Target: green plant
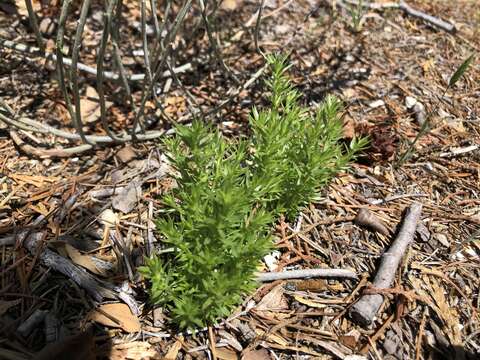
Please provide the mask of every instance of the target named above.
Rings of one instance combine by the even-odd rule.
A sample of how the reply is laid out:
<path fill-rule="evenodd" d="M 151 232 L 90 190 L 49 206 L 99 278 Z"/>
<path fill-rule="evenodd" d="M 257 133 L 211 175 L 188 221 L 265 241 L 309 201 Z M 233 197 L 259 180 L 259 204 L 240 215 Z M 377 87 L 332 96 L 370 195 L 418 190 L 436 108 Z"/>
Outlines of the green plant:
<path fill-rule="evenodd" d="M 348 11 L 350 15 L 351 19 L 351 27 L 353 32 L 356 33 L 360 32 L 362 27 L 362 21 L 364 14 L 363 2 L 364 1 L 360 0 L 355 4 L 350 4 L 348 7 Z"/>
<path fill-rule="evenodd" d="M 246 142 L 229 143 L 219 133 L 198 122 L 194 122 L 191 127 L 177 126 L 177 137 L 166 142 L 172 164 L 178 172 L 178 187 L 163 199 L 168 212 L 166 217 L 158 221 L 158 228 L 166 243 L 176 248 L 176 252 L 168 258 L 152 257 L 142 272 L 151 280 L 151 296 L 153 302 L 165 305 L 170 312 L 174 322 L 183 327 L 202 326 L 228 314 L 232 307 L 240 302 L 242 294 L 249 292 L 253 287 L 252 275 L 258 265 L 259 258 L 267 253 L 271 246 L 267 225 L 272 222 L 271 214 L 260 208 L 255 208 L 251 192 L 245 181 L 249 169 L 242 164 L 246 161 Z"/>
<path fill-rule="evenodd" d="M 339 99 L 328 95 L 314 115 L 309 114 L 307 109 L 299 105 L 300 93 L 294 89 L 285 73 L 288 69 L 285 58 L 270 56 L 266 58 L 271 65 L 272 75 L 266 86 L 273 92 L 270 97 L 271 107 L 260 112 L 254 107 L 250 121 L 253 132 L 252 146 L 254 150 L 251 162 L 252 179 L 251 187 L 262 190 L 263 194 L 257 194 L 258 201 L 264 204 L 277 215 L 284 214 L 291 219 L 298 211 L 299 207 L 306 205 L 317 197 L 319 189 L 325 185 L 339 170 L 344 169 L 355 153 L 366 145 L 365 139 L 359 141 L 353 140 L 350 144 L 350 148 L 344 148 L 339 143 L 342 137 L 342 124 L 339 114 L 341 107 Z"/>
<path fill-rule="evenodd" d="M 242 297 L 256 287 L 254 273 L 261 260 L 271 250 L 270 229 L 277 215 L 284 214 L 288 217 L 294 216 L 300 207 L 315 199 L 319 190 L 336 172 L 345 167 L 354 154 L 365 145 L 365 140 L 353 141 L 348 149 L 341 145 L 341 124 L 338 114 L 340 103 L 334 98 L 329 96 L 313 117 L 298 104 L 299 94 L 292 86 L 286 75 L 286 58 L 269 56 L 268 60 L 272 69 L 272 78 L 267 83 L 271 91 L 271 108 L 261 111 L 253 109 L 251 118 L 252 138 L 247 140 L 227 141 L 219 132 L 199 122 L 194 122 L 191 127 L 176 126 L 176 137 L 165 141 L 165 146 L 176 173 L 177 188 L 164 198 L 165 216 L 158 221 L 158 229 L 166 243 L 176 249 L 174 253 L 152 256 L 141 270 L 151 284 L 150 292 L 152 301 L 165 307 L 176 324 L 182 328 L 208 325 L 225 316 L 241 302 Z"/>

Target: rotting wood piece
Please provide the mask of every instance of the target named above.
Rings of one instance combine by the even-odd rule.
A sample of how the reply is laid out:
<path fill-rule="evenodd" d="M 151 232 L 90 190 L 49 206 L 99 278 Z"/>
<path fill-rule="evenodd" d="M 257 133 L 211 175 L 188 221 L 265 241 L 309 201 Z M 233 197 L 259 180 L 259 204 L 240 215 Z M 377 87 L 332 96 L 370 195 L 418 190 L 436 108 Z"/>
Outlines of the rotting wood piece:
<path fill-rule="evenodd" d="M 380 289 L 386 289 L 390 287 L 393 282 L 397 269 L 404 254 L 408 246 L 413 239 L 416 230 L 417 224 L 420 218 L 422 207 L 421 203 L 413 203 L 409 209 L 399 232 L 390 249 L 382 255 L 381 262 L 373 283 L 373 287 Z M 363 326 L 367 326 L 371 324 L 379 309 L 383 301 L 383 295 L 379 294 L 365 294 L 360 298 L 358 302 L 353 305 L 349 313 L 352 319 Z"/>

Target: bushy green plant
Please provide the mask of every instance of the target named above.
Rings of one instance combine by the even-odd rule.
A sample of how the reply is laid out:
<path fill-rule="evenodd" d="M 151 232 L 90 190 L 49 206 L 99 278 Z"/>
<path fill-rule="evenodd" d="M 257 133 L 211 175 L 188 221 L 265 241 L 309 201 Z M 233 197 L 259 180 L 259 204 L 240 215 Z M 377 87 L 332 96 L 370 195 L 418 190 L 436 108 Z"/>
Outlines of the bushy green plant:
<path fill-rule="evenodd" d="M 285 73 L 288 69 L 285 58 L 271 56 L 266 59 L 271 63 L 272 73 L 271 79 L 266 83 L 272 92 L 270 97 L 271 107 L 259 112 L 254 107 L 250 121 L 253 131 L 252 146 L 254 150 L 252 161 L 252 188 L 262 188 L 263 194 L 259 198 L 260 203 L 268 203 L 268 208 L 277 214 L 284 214 L 290 219 L 298 212 L 298 208 L 315 200 L 319 191 L 339 170 L 344 169 L 355 153 L 366 144 L 365 139 L 352 141 L 348 149 L 339 144 L 342 137 L 342 123 L 339 117 L 341 106 L 340 101 L 333 96 L 327 96 L 314 115 L 309 114 L 306 108 L 299 106 L 300 94 L 293 87 Z M 268 189 L 261 186 L 267 182 Z"/>
<path fill-rule="evenodd" d="M 246 158 L 245 143 L 229 143 L 219 133 L 198 122 L 194 122 L 191 127 L 177 126 L 177 138 L 165 142 L 172 164 L 178 172 L 177 181 L 179 186 L 163 200 L 170 214 L 158 221 L 158 228 L 167 243 L 177 250 L 170 258 L 151 257 L 143 272 L 151 281 L 151 296 L 153 302 L 163 304 L 168 308 L 175 323 L 182 327 L 202 326 L 228 314 L 232 307 L 241 302 L 241 295 L 250 291 L 253 287 L 252 275 L 258 265 L 259 257 L 267 253 L 271 245 L 267 225 L 272 222 L 271 214 L 260 208 L 255 208 L 251 191 L 245 181 L 248 171 L 244 164 Z"/>
<path fill-rule="evenodd" d="M 177 188 L 164 198 L 165 216 L 158 221 L 158 228 L 165 242 L 176 250 L 173 254 L 151 257 L 141 271 L 151 283 L 150 293 L 152 302 L 162 305 L 168 310 L 174 322 L 181 328 L 208 325 L 225 316 L 240 303 L 243 296 L 255 287 L 254 273 L 261 260 L 271 248 L 270 229 L 276 217 L 283 213 L 290 218 L 296 214 L 299 208 L 315 199 L 319 190 L 336 172 L 345 167 L 356 151 L 365 145 L 365 141 L 353 142 L 348 149 L 341 145 L 341 123 L 338 117 L 340 104 L 334 97 L 328 97 L 313 117 L 298 104 L 299 94 L 292 86 L 286 75 L 286 58 L 269 56 L 272 72 L 271 80 L 266 83 L 271 91 L 271 107 L 261 111 L 254 109 L 251 116 L 252 138 L 247 140 L 231 141 L 225 139 L 219 132 L 199 122 L 194 122 L 190 127 L 176 126 L 176 138 L 165 140 L 165 147 L 176 173 Z"/>

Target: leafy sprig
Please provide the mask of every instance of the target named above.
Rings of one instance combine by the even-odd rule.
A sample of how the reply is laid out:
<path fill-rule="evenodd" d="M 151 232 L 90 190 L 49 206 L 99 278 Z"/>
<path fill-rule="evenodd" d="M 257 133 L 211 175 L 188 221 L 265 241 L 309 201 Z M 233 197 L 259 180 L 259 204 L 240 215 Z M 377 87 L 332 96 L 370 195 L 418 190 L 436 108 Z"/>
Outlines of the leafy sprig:
<path fill-rule="evenodd" d="M 366 145 L 365 140 L 353 141 L 348 148 L 340 144 L 342 126 L 339 118 L 340 102 L 333 97 L 328 97 L 312 117 L 298 102 L 300 95 L 293 87 L 286 74 L 287 66 L 286 57 L 272 57 L 267 58 L 273 73 L 267 84 L 271 92 L 271 107 L 261 111 L 254 108 L 250 120 L 253 135 L 250 140 L 228 141 L 218 131 L 196 120 L 190 127 L 180 125 L 176 127 L 176 137 L 166 140 L 164 144 L 172 165 L 175 169 L 178 186 L 164 198 L 165 216 L 158 220 L 158 229 L 166 243 L 176 249 L 174 253 L 151 257 L 141 271 L 151 284 L 150 292 L 152 302 L 164 306 L 169 312 L 174 322 L 181 328 L 204 326 L 226 316 L 240 303 L 243 296 L 255 288 L 254 273 L 263 257 L 271 250 L 270 227 L 281 213 L 292 218 L 301 207 L 314 200 L 322 187 L 340 170 L 345 168 L 356 152 Z"/>

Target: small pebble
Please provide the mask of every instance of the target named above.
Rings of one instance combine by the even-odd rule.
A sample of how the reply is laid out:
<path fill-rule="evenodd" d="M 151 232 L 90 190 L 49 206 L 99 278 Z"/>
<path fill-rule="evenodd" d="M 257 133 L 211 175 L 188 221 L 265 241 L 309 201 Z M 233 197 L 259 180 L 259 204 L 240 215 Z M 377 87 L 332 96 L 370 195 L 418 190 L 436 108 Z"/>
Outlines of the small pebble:
<path fill-rule="evenodd" d="M 417 99 L 409 96 L 408 95 L 405 99 L 405 104 L 408 110 L 409 109 L 410 109 L 418 103 Z"/>

